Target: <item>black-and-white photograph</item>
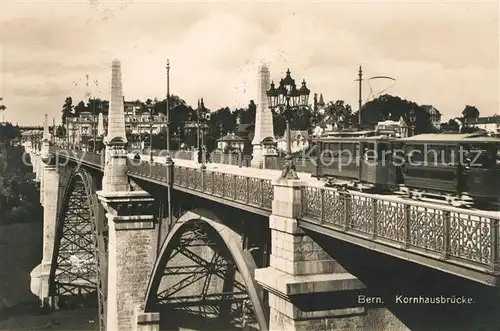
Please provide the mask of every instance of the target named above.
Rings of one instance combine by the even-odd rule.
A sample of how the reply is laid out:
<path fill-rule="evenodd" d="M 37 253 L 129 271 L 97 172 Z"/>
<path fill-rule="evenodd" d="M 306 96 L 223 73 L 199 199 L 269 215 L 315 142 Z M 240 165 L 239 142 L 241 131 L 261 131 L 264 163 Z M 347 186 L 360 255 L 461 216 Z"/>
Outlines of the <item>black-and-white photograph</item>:
<path fill-rule="evenodd" d="M 500 5 L 499 1 L 306 1 L 6 0 L 0 6 L 0 330 L 189 331 L 500 331 Z"/>

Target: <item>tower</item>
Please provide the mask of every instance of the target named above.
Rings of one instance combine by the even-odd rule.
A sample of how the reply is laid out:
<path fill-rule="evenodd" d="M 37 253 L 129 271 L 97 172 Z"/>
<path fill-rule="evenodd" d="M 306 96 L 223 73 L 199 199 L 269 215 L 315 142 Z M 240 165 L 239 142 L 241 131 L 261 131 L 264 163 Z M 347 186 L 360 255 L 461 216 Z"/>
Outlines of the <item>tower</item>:
<path fill-rule="evenodd" d="M 108 131 L 104 141 L 106 148 L 104 174 L 102 187 L 104 191 L 128 191 L 129 187 L 127 173 L 127 158 L 126 149 L 127 141 L 125 129 L 125 122 L 121 70 L 121 63 L 117 60 L 113 60 L 112 65 L 111 92 L 109 115 L 108 116 Z"/>
<path fill-rule="evenodd" d="M 265 157 L 276 156 L 276 152 L 272 150 L 272 146 L 275 142 L 274 135 L 273 119 L 271 110 L 268 104 L 267 91 L 270 86 L 270 72 L 268 68 L 264 63 L 259 67 L 257 81 L 258 86 L 257 105 L 255 124 L 255 134 L 252 142 L 253 150 L 252 167 L 263 167 Z"/>

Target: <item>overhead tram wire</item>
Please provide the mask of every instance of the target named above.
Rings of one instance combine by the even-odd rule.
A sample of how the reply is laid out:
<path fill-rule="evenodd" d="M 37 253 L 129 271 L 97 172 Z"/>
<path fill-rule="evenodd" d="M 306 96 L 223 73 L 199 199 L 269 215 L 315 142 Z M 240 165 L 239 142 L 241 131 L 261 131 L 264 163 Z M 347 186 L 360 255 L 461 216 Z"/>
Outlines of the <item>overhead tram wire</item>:
<path fill-rule="evenodd" d="M 393 87 L 396 83 L 396 79 L 392 77 L 388 76 L 378 75 L 379 76 L 374 76 L 370 77 L 367 81 L 370 92 L 370 93 L 369 97 L 365 100 L 365 103 L 376 98 L 381 95 L 386 91 Z M 370 82 L 376 79 L 385 79 L 390 80 L 393 82 L 389 86 L 383 89 L 375 94 L 373 91 L 373 88 Z"/>

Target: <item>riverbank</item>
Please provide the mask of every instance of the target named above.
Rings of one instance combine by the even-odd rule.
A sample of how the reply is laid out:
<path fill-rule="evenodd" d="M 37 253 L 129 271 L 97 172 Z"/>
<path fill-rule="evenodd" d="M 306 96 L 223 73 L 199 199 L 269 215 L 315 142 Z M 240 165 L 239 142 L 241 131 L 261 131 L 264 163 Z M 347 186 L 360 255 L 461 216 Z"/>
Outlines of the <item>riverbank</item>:
<path fill-rule="evenodd" d="M 41 221 L 36 222 L 5 224 L 0 225 L 0 330 L 98 330 L 98 325 L 96 308 L 85 308 L 81 307 L 70 310 L 53 311 L 40 308 L 39 299 L 30 292 L 30 273 L 33 268 L 40 263 L 42 256 L 42 240 L 43 226 Z"/>

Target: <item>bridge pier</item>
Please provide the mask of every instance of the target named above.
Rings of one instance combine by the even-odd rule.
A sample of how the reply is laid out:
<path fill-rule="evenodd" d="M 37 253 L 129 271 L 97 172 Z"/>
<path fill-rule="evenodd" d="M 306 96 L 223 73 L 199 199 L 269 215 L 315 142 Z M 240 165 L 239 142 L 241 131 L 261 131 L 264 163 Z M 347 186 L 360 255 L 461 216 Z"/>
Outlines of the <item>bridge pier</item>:
<path fill-rule="evenodd" d="M 144 191 L 131 191 L 129 180 L 127 174 L 127 161 L 125 124 L 121 75 L 121 63 L 115 59 L 112 64 L 111 94 L 108 131 L 105 140 L 106 147 L 105 154 L 104 176 L 102 182 L 102 191 L 98 191 L 97 195 L 106 210 L 106 215 L 108 227 L 108 254 L 106 312 L 106 330 L 156 330 L 155 318 L 148 315 L 136 315 L 138 307 L 142 302 L 147 289 L 148 277 L 154 265 L 157 248 L 157 232 L 155 228 L 155 223 L 153 206 L 154 198 Z"/>
<path fill-rule="evenodd" d="M 134 318 L 137 324 L 136 331 L 158 331 L 159 329 L 160 317 L 160 313 L 156 312 L 143 312 L 140 308 L 135 314 Z"/>
<path fill-rule="evenodd" d="M 49 279 L 53 255 L 58 207 L 59 189 L 59 179 L 58 166 L 53 158 L 51 157 L 49 149 L 50 145 L 47 136 L 49 131 L 47 127 L 45 134 L 40 157 L 36 157 L 37 167 L 40 171 L 40 201 L 43 207 L 43 255 L 41 264 L 34 268 L 30 275 L 31 277 L 31 291 L 40 298 L 42 306 L 49 300 Z M 45 126 L 49 125 L 45 122 Z"/>
<path fill-rule="evenodd" d="M 255 278 L 269 293 L 270 318 L 269 330 L 359 330 L 406 330 L 405 326 L 393 318 L 380 315 L 387 313 L 385 309 L 368 311 L 357 302 L 357 297 L 365 288 L 364 284 L 331 257 L 298 226 L 297 218 L 299 217 L 301 208 L 301 182 L 280 179 L 274 182 L 274 198 L 270 220 L 272 253 L 270 257 L 270 267 L 255 270 Z M 389 321 L 387 325 L 380 325 L 381 321 Z"/>
<path fill-rule="evenodd" d="M 32 166 L 32 170 L 35 175 L 35 181 L 39 181 L 40 179 L 39 162 L 39 158 L 38 151 L 37 153 L 34 149 L 30 151 L 30 159 Z"/>
<path fill-rule="evenodd" d="M 154 264 L 156 253 L 156 234 L 152 203 L 154 199 L 145 191 L 111 192 L 97 191 L 99 199 L 107 211 L 106 216 L 108 220 L 109 233 L 108 252 L 108 280 L 106 330 L 133 330 L 134 323 L 132 319 L 137 308 L 143 301 L 149 275 Z M 137 317 L 139 322 L 145 317 Z M 141 330 L 154 330 L 152 329 L 137 328 Z M 148 320 L 148 325 L 152 326 L 150 322 L 154 320 Z"/>
<path fill-rule="evenodd" d="M 43 179 L 44 191 L 40 193 L 44 195 L 43 202 L 44 202 L 43 211 L 44 216 L 43 219 L 44 224 L 43 229 L 43 256 L 40 271 L 40 290 L 39 295 L 43 306 L 49 297 L 49 278 L 53 254 L 58 208 L 59 186 L 59 175 L 57 165 L 49 164 L 44 165 L 44 174 Z"/>

